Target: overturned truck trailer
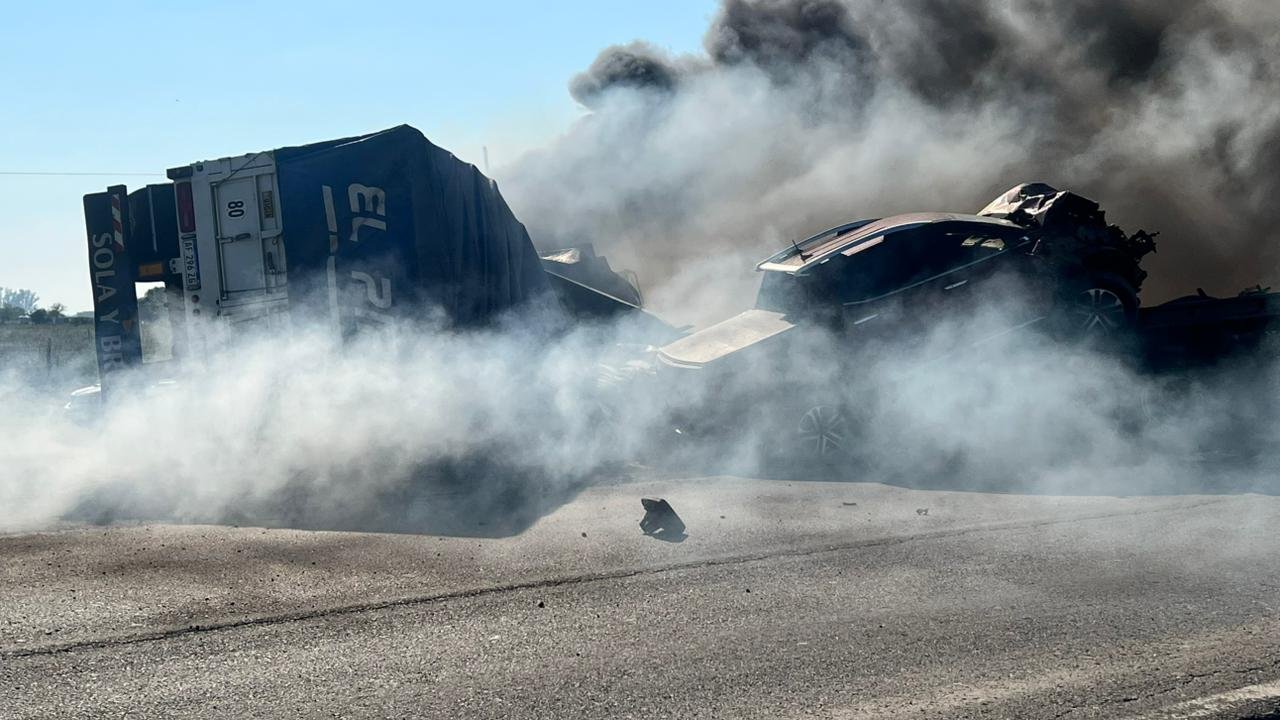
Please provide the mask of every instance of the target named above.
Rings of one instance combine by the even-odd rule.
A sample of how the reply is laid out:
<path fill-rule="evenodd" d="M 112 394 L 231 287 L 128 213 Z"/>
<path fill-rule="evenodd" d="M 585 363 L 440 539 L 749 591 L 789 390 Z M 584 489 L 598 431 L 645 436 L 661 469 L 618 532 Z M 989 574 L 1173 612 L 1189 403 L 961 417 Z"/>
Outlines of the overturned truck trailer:
<path fill-rule="evenodd" d="M 217 343 L 219 333 L 319 321 L 345 337 L 365 326 L 423 313 L 454 327 L 479 325 L 516 306 L 543 305 L 556 313 L 562 308 L 526 230 L 505 203 L 495 184 L 474 167 L 433 144 L 413 127 L 401 126 L 372 134 L 197 163 L 168 170 L 170 182 L 129 192 L 122 185 L 84 197 L 94 298 L 98 361 L 104 390 L 115 373 L 141 362 L 142 352 L 135 283 L 164 282 L 174 339 L 173 355 L 199 357 Z"/>

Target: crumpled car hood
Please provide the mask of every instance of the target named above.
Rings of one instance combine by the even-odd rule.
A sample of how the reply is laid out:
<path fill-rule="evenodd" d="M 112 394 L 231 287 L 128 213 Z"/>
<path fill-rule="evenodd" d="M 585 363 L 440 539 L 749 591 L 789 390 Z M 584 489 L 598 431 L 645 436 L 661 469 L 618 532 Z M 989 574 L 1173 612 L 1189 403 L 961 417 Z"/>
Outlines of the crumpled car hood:
<path fill-rule="evenodd" d="M 667 364 L 682 367 L 698 368 L 736 352 L 793 329 L 796 325 L 787 319 L 783 313 L 759 309 L 752 309 L 664 346 L 658 350 L 658 358 Z"/>

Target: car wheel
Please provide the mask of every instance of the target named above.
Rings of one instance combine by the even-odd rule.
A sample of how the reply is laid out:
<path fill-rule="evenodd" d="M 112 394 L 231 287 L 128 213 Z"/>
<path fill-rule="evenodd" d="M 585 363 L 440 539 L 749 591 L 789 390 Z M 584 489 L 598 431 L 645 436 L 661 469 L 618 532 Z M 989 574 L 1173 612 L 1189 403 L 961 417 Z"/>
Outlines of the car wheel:
<path fill-rule="evenodd" d="M 1059 321 L 1061 331 L 1067 338 L 1082 341 L 1109 341 L 1126 333 L 1132 326 L 1136 317 L 1138 302 L 1135 293 L 1127 287 L 1123 281 L 1103 276 L 1082 284 L 1064 298 Z"/>
<path fill-rule="evenodd" d="M 819 404 L 808 408 L 800 417 L 796 431 L 796 437 L 800 450 L 806 457 L 824 462 L 845 458 L 850 455 L 852 440 L 852 424 L 847 412 L 838 405 Z"/>
<path fill-rule="evenodd" d="M 1110 333 L 1120 329 L 1127 325 L 1128 309 L 1125 303 L 1115 291 L 1102 287 L 1093 287 L 1085 290 L 1078 294 L 1071 310 L 1078 330 L 1083 333 Z"/>

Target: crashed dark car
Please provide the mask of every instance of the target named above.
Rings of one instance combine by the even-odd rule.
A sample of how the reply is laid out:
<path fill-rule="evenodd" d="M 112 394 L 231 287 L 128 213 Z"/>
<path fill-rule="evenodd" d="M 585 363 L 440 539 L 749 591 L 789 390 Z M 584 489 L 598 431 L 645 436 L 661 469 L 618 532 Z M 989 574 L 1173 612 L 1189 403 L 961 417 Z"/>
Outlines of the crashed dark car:
<path fill-rule="evenodd" d="M 699 400 L 675 411 L 682 434 L 723 430 L 759 414 L 778 420 L 774 435 L 780 444 L 817 457 L 847 453 L 850 412 L 804 380 L 805 357 L 826 363 L 832 358 L 853 372 L 811 374 L 856 377 L 856 368 L 886 344 L 908 349 L 944 322 L 961 329 L 948 339 L 954 348 L 969 347 L 1010 331 L 1034 328 L 1062 340 L 1101 340 L 1120 335 L 1136 320 L 1142 280 L 1141 258 L 1155 247 L 1151 236 L 1141 231 L 1130 236 L 1107 221 L 1096 203 L 1040 183 L 1015 186 L 977 214 L 919 213 L 850 222 L 796 243 L 757 265 L 764 276 L 754 308 L 667 345 L 656 352 L 666 383 L 698 384 L 704 391 L 674 393 Z M 775 373 L 781 393 L 756 392 L 746 408 L 728 396 L 741 392 L 723 389 L 747 372 L 770 367 L 769 357 L 792 365 Z M 815 332 L 839 347 L 820 351 L 808 346 Z"/>

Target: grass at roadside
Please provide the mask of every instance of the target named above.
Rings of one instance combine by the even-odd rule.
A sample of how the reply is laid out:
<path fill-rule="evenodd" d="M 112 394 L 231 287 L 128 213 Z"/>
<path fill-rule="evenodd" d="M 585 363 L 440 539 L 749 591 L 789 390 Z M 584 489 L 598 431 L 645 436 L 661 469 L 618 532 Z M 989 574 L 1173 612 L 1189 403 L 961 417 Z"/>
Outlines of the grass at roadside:
<path fill-rule="evenodd" d="M 45 325 L 0 324 L 0 378 L 36 389 L 61 391 L 96 383 L 98 378 L 94 348 L 93 325 L 61 323 Z M 171 356 L 171 332 L 167 322 L 144 322 L 142 326 L 144 357 L 145 362 L 168 360 Z"/>
<path fill-rule="evenodd" d="M 86 324 L 14 325 L 0 325 L 0 374 L 8 376 L 22 384 L 40 388 L 56 389 L 96 383 L 97 373 L 93 347 L 93 326 Z"/>

